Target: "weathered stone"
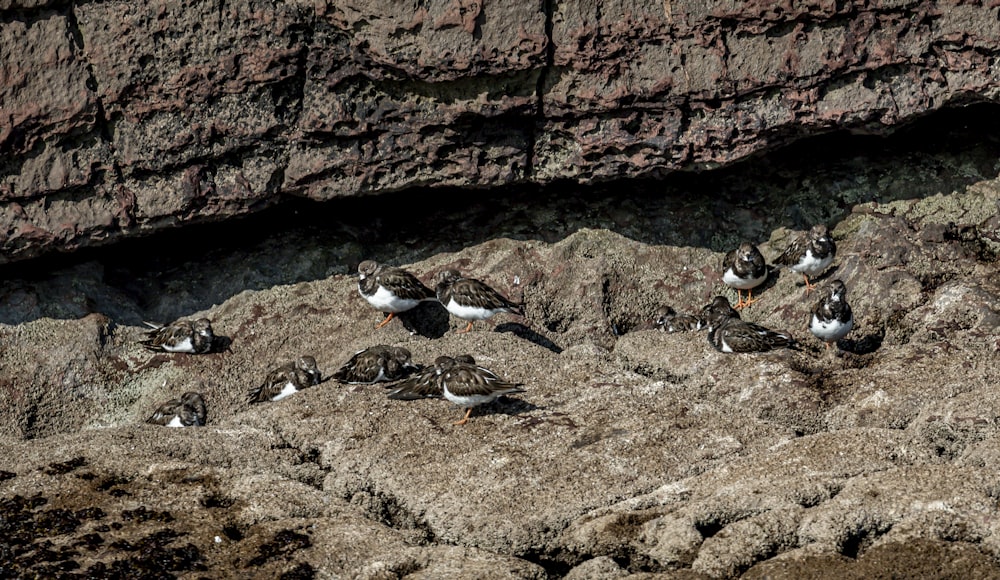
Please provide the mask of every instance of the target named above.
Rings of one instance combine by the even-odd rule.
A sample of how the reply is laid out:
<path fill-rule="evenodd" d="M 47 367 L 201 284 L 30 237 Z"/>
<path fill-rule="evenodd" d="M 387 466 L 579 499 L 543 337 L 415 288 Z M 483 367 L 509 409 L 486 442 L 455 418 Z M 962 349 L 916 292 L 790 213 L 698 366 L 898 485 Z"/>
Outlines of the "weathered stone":
<path fill-rule="evenodd" d="M 419 186 L 481 187 L 483 196 L 511 184 L 590 183 L 620 177 L 649 177 L 719 166 L 824 130 L 888 133 L 907 121 L 952 104 L 996 100 L 1000 91 L 997 69 L 1000 6 L 914 0 L 836 3 L 585 1 L 484 3 L 480 0 L 441 0 L 389 6 L 373 1 L 268 3 L 255 0 L 175 0 L 153 3 L 10 0 L 0 3 L 0 97 L 5 113 L 0 124 L 0 264 L 201 221 L 216 222 L 271 206 L 289 195 L 321 200 L 410 189 Z"/>
<path fill-rule="evenodd" d="M 957 577 L 995 577 L 999 547 L 995 467 L 1000 458 L 996 389 L 1000 344 L 996 146 L 950 127 L 949 136 L 875 160 L 860 153 L 831 158 L 825 147 L 762 158 L 738 168 L 649 184 L 622 182 L 565 195 L 532 190 L 498 202 L 464 189 L 407 212 L 385 210 L 408 195 L 334 203 L 155 237 L 69 259 L 6 266 L 0 285 L 0 401 L 0 520 L 18 525 L 18 552 L 0 550 L 0 565 L 21 576 L 50 576 L 75 565 L 95 576 L 142 563 L 129 555 L 146 551 L 184 575 L 229 576 L 254 570 L 267 577 L 540 577 L 616 575 L 635 578 L 822 577 L 821 570 L 857 578 L 940 570 Z M 663 303 L 691 313 L 717 294 L 736 296 L 720 280 L 719 262 L 742 238 L 752 240 L 773 260 L 793 235 L 819 221 L 832 226 L 839 252 L 830 272 L 813 280 L 821 286 L 838 277 L 846 283 L 857 327 L 829 350 L 806 329 L 818 292 L 805 295 L 800 276 L 776 269 L 743 318 L 794 334 L 799 348 L 749 356 L 715 352 L 702 332 L 668 333 L 653 328 L 654 313 Z M 443 354 L 468 353 L 526 390 L 475 411 L 468 426 L 453 426 L 463 410 L 442 400 L 392 401 L 380 386 L 322 384 L 277 403 L 251 405 L 246 396 L 275 364 L 311 353 L 328 376 L 355 351 L 374 344 L 404 345 L 421 364 Z M 375 331 L 381 317 L 357 295 L 355 266 L 366 257 L 405 266 L 427 284 L 444 268 L 459 268 L 525 304 L 525 318 L 502 314 L 465 334 L 438 304 L 428 303 Z M 158 354 L 141 348 L 142 323 L 209 315 L 220 338 L 218 352 L 194 356 Z M 190 389 L 204 393 L 210 418 L 203 429 L 168 429 L 143 423 L 155 406 Z M 236 178 L 205 168 L 177 170 L 192 183 Z M 265 175 L 279 164 L 248 156 L 245 166 Z"/>

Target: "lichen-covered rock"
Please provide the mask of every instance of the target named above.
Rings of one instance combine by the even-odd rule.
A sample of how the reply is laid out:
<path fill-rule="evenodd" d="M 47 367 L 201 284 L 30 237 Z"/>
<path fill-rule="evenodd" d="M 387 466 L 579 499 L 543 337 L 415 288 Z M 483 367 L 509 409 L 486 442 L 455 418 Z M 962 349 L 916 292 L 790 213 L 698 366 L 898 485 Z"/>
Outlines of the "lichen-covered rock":
<path fill-rule="evenodd" d="M 644 573 L 676 578 L 761 577 L 832 568 L 861 578 L 878 568 L 905 573 L 933 564 L 957 576 L 984 577 L 1000 574 L 995 466 L 1000 454 L 996 381 L 1000 377 L 997 254 L 991 251 L 999 189 L 996 175 L 950 193 L 905 197 L 879 191 L 876 200 L 859 202 L 850 187 L 840 196 L 763 196 L 764 213 L 715 198 L 696 204 L 659 202 L 622 218 L 649 198 L 620 199 L 518 206 L 426 214 L 385 241 L 354 229 L 331 241 L 309 232 L 268 243 L 134 269 L 97 258 L 43 278 L 0 281 L 0 457 L 0 506 L 19 545 L 0 565 L 26 575 L 76 569 L 96 574 L 140 564 L 137 554 L 152 553 L 181 572 L 227 575 L 254 567 L 263 575 L 393 576 L 518 578 L 623 576 Z M 857 322 L 852 334 L 828 350 L 806 327 L 817 293 L 805 297 L 799 276 L 776 270 L 743 318 L 796 336 L 798 348 L 738 356 L 715 351 L 702 332 L 667 333 L 653 327 L 654 311 L 665 302 L 690 312 L 717 294 L 733 295 L 721 282 L 718 265 L 726 248 L 744 236 L 755 240 L 769 259 L 779 254 L 794 228 L 783 216 L 792 211 L 830 216 L 839 250 L 831 272 L 815 281 L 844 280 Z M 464 410 L 442 399 L 391 401 L 382 386 L 323 383 L 275 403 L 250 404 L 247 395 L 274 365 L 310 353 L 327 377 L 353 353 L 374 343 L 403 346 L 423 365 L 442 355 L 467 354 L 525 390 L 475 410 L 468 425 L 455 426 Z M 360 298 L 349 262 L 363 253 L 402 265 L 429 284 L 442 269 L 457 268 L 525 304 L 526 317 L 501 314 L 464 335 L 439 304 L 428 303 L 376 330 L 383 317 Z M 216 351 L 202 355 L 151 353 L 138 343 L 148 313 L 169 318 L 209 316 L 220 339 Z M 160 402 L 191 390 L 202 392 L 209 410 L 207 426 L 172 430 L 143 422 Z M 892 180 L 927 183 L 919 168 L 881 168 Z M 406 248 L 415 231 L 426 233 L 420 249 Z M 535 224 L 549 224 L 544 234 L 526 235 Z M 269 275 L 289 283 L 266 285 Z"/>

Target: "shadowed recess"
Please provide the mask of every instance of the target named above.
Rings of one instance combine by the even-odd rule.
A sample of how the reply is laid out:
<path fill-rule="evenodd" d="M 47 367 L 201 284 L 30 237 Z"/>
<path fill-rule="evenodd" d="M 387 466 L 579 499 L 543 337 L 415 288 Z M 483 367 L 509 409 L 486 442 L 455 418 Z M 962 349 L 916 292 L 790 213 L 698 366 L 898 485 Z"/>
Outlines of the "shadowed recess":
<path fill-rule="evenodd" d="M 417 189 L 382 195 L 320 202 L 293 199 L 257 215 L 216 224 L 197 225 L 140 239 L 0 267 L 0 323 L 15 324 L 43 317 L 74 319 L 98 311 L 119 323 L 137 325 L 143 320 L 167 322 L 219 304 L 239 292 L 326 278 L 335 274 L 354 274 L 357 263 L 367 258 L 401 265 L 499 238 L 556 242 L 583 228 L 610 230 L 642 243 L 707 248 L 720 253 L 744 238 L 759 244 L 778 228 L 805 229 L 818 222 L 834 225 L 859 204 L 921 198 L 960 190 L 977 181 L 997 177 L 1000 154 L 1000 106 L 982 104 L 936 112 L 885 137 L 837 133 L 817 137 L 713 171 L 674 174 L 662 180 L 624 180 L 586 186 L 564 181 L 547 186 L 465 190 L 442 188 Z M 441 332 L 441 320 L 416 320 L 426 326 L 420 333 L 433 336 Z M 856 345 L 860 351 L 872 350 L 868 343 Z"/>

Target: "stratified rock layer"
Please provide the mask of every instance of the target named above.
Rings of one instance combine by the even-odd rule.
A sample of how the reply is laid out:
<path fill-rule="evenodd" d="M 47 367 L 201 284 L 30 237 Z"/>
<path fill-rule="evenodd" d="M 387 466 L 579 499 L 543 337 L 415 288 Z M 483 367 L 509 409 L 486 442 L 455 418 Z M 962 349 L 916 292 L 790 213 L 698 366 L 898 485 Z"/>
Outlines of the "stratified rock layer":
<path fill-rule="evenodd" d="M 951 104 L 996 99 L 999 85 L 1000 7 L 956 2 L 628 2 L 432 0 L 418 3 L 183 0 L 158 3 L 7 0 L 0 7 L 0 263 L 200 221 L 218 221 L 278 203 L 284 194 L 321 199 L 400 190 L 421 185 L 486 188 L 569 179 L 584 183 L 610 178 L 646 176 L 717 166 L 816 132 L 841 128 L 882 133 L 907 120 Z"/>

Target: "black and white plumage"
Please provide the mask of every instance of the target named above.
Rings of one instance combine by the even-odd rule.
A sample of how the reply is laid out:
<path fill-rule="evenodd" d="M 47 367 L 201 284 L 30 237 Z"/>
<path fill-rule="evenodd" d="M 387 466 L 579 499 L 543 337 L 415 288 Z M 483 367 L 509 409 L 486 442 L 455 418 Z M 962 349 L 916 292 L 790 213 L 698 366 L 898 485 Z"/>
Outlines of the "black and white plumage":
<path fill-rule="evenodd" d="M 476 364 L 472 356 L 461 355 L 455 358 L 444 356 L 438 357 L 433 366 L 397 387 L 389 394 L 390 398 L 406 400 L 433 397 L 442 397 L 467 410 L 464 418 L 454 424 L 461 425 L 467 423 L 474 407 L 491 402 L 501 396 L 522 391 L 521 385 L 505 381 L 489 370 Z"/>
<path fill-rule="evenodd" d="M 485 320 L 499 313 L 506 312 L 523 316 L 522 305 L 511 301 L 486 284 L 476 279 L 463 277 L 456 270 L 450 269 L 439 273 L 437 280 L 436 294 L 439 301 L 449 313 L 463 320 L 469 321 L 465 329 L 457 332 L 463 333 L 471 330 L 475 320 Z"/>
<path fill-rule="evenodd" d="M 421 302 L 436 300 L 435 292 L 426 286 L 412 274 L 400 268 L 392 267 L 369 260 L 360 263 L 358 267 L 358 291 L 374 308 L 388 315 L 376 328 L 380 328 L 388 323 L 396 314 L 413 309 Z"/>
<path fill-rule="evenodd" d="M 314 357 L 305 355 L 300 357 L 295 361 L 284 364 L 270 371 L 261 386 L 249 392 L 249 402 L 254 403 L 272 401 L 277 401 L 320 383 L 321 375 Z"/>
<path fill-rule="evenodd" d="M 724 353 L 737 353 L 764 352 L 783 347 L 794 348 L 795 342 L 789 334 L 773 331 L 759 325 L 741 320 L 738 312 L 732 308 L 725 297 L 717 296 L 703 311 L 703 315 L 708 323 L 708 341 L 717 350 Z"/>
<path fill-rule="evenodd" d="M 744 242 L 738 248 L 727 253 L 723 260 L 723 282 L 738 291 L 738 301 L 734 308 L 741 309 L 752 304 L 758 300 L 752 299 L 752 290 L 760 285 L 766 280 L 768 273 L 764 257 L 756 246 L 748 242 Z M 744 300 L 741 294 L 743 290 L 747 290 L 747 296 Z"/>
<path fill-rule="evenodd" d="M 206 421 L 206 409 L 203 398 L 200 393 L 191 391 L 185 393 L 179 398 L 168 401 L 160 406 L 147 421 L 148 423 L 171 427 L 181 427 L 204 426 Z"/>
<path fill-rule="evenodd" d="M 812 312 L 810 323 L 810 331 L 818 338 L 824 342 L 827 348 L 846 336 L 852 330 L 854 321 L 852 310 L 846 299 L 847 288 L 841 280 L 833 280 L 830 284 L 824 297 L 817 303 Z"/>
<path fill-rule="evenodd" d="M 406 348 L 384 345 L 376 345 L 357 352 L 333 374 L 333 378 L 339 382 L 351 384 L 369 384 L 385 381 L 394 381 L 404 378 L 413 372 L 419 370 L 419 366 L 411 362 L 411 354 Z"/>
<path fill-rule="evenodd" d="M 161 326 L 150 323 L 145 323 L 153 329 L 148 331 L 145 339 L 138 341 L 146 348 L 153 351 L 176 353 L 186 353 L 203 354 L 211 351 L 215 338 L 210 320 L 206 318 L 200 318 L 194 321 L 180 320 L 165 326 Z"/>
<path fill-rule="evenodd" d="M 706 325 L 704 321 L 700 316 L 688 314 L 679 314 L 671 306 L 663 306 L 657 310 L 655 325 L 659 328 L 669 333 L 702 330 Z"/>
<path fill-rule="evenodd" d="M 427 398 L 443 398 L 443 389 L 442 378 L 445 369 L 455 362 L 475 365 L 475 359 L 470 355 L 465 354 L 454 357 L 439 356 L 432 365 L 423 368 L 415 374 L 401 382 L 387 387 L 391 389 L 388 394 L 388 398 L 399 400 L 413 400 Z"/>
<path fill-rule="evenodd" d="M 831 265 L 836 254 L 836 245 L 825 225 L 820 224 L 815 226 L 808 232 L 800 235 L 795 238 L 775 261 L 775 263 L 789 268 L 794 272 L 802 274 L 804 278 L 806 287 L 805 291 L 807 296 L 815 287 L 808 278 L 820 275 Z"/>

